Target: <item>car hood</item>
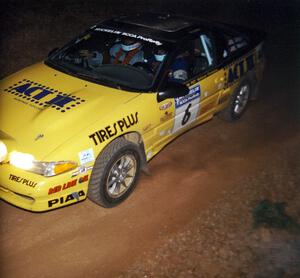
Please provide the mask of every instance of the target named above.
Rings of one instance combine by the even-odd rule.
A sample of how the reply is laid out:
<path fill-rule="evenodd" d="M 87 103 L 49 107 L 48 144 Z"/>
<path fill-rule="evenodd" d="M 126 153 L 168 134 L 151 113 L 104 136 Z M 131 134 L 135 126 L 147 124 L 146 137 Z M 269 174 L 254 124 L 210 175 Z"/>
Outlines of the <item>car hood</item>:
<path fill-rule="evenodd" d="M 41 159 L 51 152 L 61 144 L 92 124 L 104 117 L 132 99 L 138 96 L 138 94 L 119 90 L 89 82 L 58 71 L 47 66 L 43 63 L 38 63 L 6 78 L 1 81 L 0 90 L 0 138 L 11 142 L 11 146 L 15 149 L 35 154 Z"/>

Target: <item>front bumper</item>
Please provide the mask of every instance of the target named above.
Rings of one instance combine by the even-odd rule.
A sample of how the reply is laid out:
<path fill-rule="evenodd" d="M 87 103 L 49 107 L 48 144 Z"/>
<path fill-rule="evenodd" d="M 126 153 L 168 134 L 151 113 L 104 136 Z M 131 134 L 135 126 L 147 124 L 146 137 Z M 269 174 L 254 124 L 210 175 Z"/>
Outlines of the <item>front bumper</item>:
<path fill-rule="evenodd" d="M 16 168 L 14 166 L 7 164 L 0 164 L 0 198 L 18 207 L 32 211 L 47 211 L 75 203 L 86 199 L 88 184 L 90 173 L 84 173 L 74 177 L 71 177 L 73 171 L 53 177 L 45 177 Z"/>

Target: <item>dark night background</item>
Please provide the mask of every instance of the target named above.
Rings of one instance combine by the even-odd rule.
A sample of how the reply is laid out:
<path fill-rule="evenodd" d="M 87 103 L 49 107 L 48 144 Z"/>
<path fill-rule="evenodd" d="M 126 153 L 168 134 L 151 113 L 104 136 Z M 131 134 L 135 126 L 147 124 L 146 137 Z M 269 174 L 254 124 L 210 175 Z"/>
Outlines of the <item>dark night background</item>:
<path fill-rule="evenodd" d="M 267 33 L 265 51 L 267 64 L 261 88 L 262 96 L 256 105 L 251 106 L 241 121 L 231 126 L 216 119 L 183 135 L 150 162 L 151 177 L 143 178 L 141 184 L 128 202 L 113 210 L 99 209 L 88 201 L 52 212 L 43 214 L 31 214 L 0 201 L 1 217 L 0 276 L 15 277 L 115 277 L 123 272 L 125 277 L 158 277 L 151 274 L 151 262 L 159 272 L 160 277 L 177 277 L 171 269 L 185 267 L 195 259 L 194 276 L 184 274 L 180 277 L 203 277 L 199 275 L 205 273 L 204 277 L 300 277 L 299 267 L 295 270 L 287 263 L 277 271 L 276 266 L 291 257 L 291 253 L 282 253 L 273 269 L 270 262 L 263 259 L 274 255 L 267 252 L 270 242 L 282 242 L 283 250 L 293 250 L 296 264 L 300 259 L 300 244 L 299 235 L 279 234 L 270 229 L 250 230 L 252 220 L 249 215 L 254 203 L 267 197 L 273 201 L 285 201 L 290 208 L 289 212 L 300 221 L 299 186 L 300 77 L 300 0 L 266 0 L 171 0 L 129 0 L 125 1 L 115 0 L 70 0 L 60 1 L 16 0 L 6 1 L 0 0 L 1 37 L 0 52 L 0 78 L 4 77 L 43 59 L 53 48 L 61 46 L 94 24 L 104 19 L 119 15 L 143 11 L 172 13 L 242 25 L 263 30 Z M 242 238 L 239 242 L 223 237 L 213 236 L 215 232 L 223 235 L 221 231 L 210 227 L 205 234 L 205 224 L 198 234 L 206 236 L 203 244 L 193 243 L 187 255 L 169 258 L 154 251 L 150 254 L 165 261 L 167 266 L 150 260 L 138 261 L 154 246 L 161 246 L 175 233 L 186 229 L 188 223 L 194 223 L 200 213 L 207 208 L 204 204 L 208 199 L 212 202 L 222 199 L 216 192 L 227 190 L 226 186 L 231 186 L 241 193 L 228 198 L 231 206 L 247 206 L 243 215 L 243 208 L 233 217 L 224 217 L 224 232 L 233 227 L 232 238 Z M 228 268 L 215 270 L 201 263 L 214 258 L 215 251 L 203 255 L 202 249 L 217 248 L 221 243 L 228 244 L 228 253 L 244 244 L 250 250 L 249 263 L 241 271 L 239 267 L 246 250 L 233 255 L 233 264 L 221 257 L 219 264 L 228 263 Z M 193 162 L 182 168 L 192 176 L 200 175 L 203 187 L 199 189 L 198 184 L 187 176 L 176 176 L 187 157 Z M 269 264 L 271 270 L 260 276 L 248 275 L 249 271 L 258 272 Z M 234 179 L 235 175 L 247 184 L 247 178 L 253 178 L 253 184 L 246 190 L 240 180 Z M 139 263 L 134 274 L 126 272 L 127 268 L 135 262 Z M 165 173 L 170 173 L 161 188 L 157 187 L 160 183 Z M 180 187 L 181 183 L 189 186 L 190 193 Z M 261 250 L 256 246 L 257 242 L 267 247 Z M 182 248 L 175 245 L 173 253 Z M 247 223 L 241 226 L 239 217 Z M 244 233 L 249 241 L 245 244 Z M 221 207 L 214 215 L 221 213 Z M 258 259 L 252 254 L 259 254 Z M 189 252 L 196 249 L 196 253 Z M 240 170 L 235 172 L 234 167 Z"/>
<path fill-rule="evenodd" d="M 216 20 L 239 24 L 262 29 L 268 32 L 268 40 L 271 41 L 267 54 L 276 56 L 273 66 L 284 65 L 284 60 L 289 59 L 289 75 L 299 75 L 299 58 L 300 2 L 296 0 L 291 1 L 269 0 L 242 0 L 238 1 L 212 0 L 159 1 L 155 0 L 150 1 L 146 0 L 142 1 L 130 0 L 125 1 L 115 0 L 99 0 L 75 1 L 69 0 L 61 1 L 57 0 L 41 1 L 25 0 L 5 1 L 1 0 L 1 58 L 0 65 L 2 76 L 13 72 L 25 66 L 40 60 L 54 47 L 60 46 L 93 24 L 111 16 L 143 11 L 175 13 L 212 20 Z"/>
<path fill-rule="evenodd" d="M 270 74 L 276 74 L 279 78 L 273 78 L 273 85 L 284 90 L 288 88 L 294 90 L 299 87 L 300 65 L 300 1 L 294 0 L 287 1 L 273 0 L 242 0 L 238 1 L 214 0 L 157 1 L 115 0 L 97 0 L 78 1 L 67 0 L 63 1 L 55 0 L 43 1 L 27 0 L 1 1 L 1 15 L 0 76 L 4 77 L 20 69 L 43 59 L 51 49 L 61 46 L 93 24 L 113 16 L 143 11 L 174 13 L 206 19 L 227 22 L 265 30 L 267 34 L 266 55 Z"/>

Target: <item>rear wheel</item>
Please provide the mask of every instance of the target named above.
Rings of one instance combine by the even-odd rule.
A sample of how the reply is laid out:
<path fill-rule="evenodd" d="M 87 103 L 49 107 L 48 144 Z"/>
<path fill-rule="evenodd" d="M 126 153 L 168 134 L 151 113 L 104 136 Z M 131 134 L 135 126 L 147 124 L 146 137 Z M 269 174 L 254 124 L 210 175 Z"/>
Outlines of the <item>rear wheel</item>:
<path fill-rule="evenodd" d="M 133 190 L 139 177 L 141 161 L 139 153 L 138 146 L 130 142 L 123 138 L 118 138 L 111 143 L 111 144 L 107 146 L 97 159 L 92 173 L 88 191 L 88 197 L 94 202 L 104 207 L 112 207 L 117 205 L 127 198 Z"/>
<path fill-rule="evenodd" d="M 250 83 L 246 80 L 244 80 L 237 88 L 232 95 L 230 99 L 230 101 L 227 107 L 219 113 L 219 117 L 225 120 L 230 121 L 234 121 L 238 119 L 242 116 L 246 109 L 251 96 Z"/>

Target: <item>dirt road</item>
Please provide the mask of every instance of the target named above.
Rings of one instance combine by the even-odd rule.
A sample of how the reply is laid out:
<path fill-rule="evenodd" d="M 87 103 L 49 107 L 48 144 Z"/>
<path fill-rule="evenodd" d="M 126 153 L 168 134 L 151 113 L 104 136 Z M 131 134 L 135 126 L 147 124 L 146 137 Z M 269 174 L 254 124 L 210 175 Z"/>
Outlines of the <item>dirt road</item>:
<path fill-rule="evenodd" d="M 287 33 L 280 29 L 270 29 L 271 36 L 266 45 L 268 65 L 264 82 L 261 89 L 264 93 L 261 100 L 251 105 L 242 119 L 234 124 L 223 122 L 217 118 L 184 134 L 165 148 L 159 155 L 149 163 L 151 176 L 142 176 L 138 186 L 132 196 L 119 207 L 112 209 L 102 209 L 88 200 L 78 204 L 47 213 L 33 213 L 22 210 L 0 201 L 1 218 L 0 223 L 1 231 L 1 277 L 115 277 L 120 275 L 140 277 L 139 272 L 129 272 L 131 267 L 138 262 L 147 266 L 148 254 L 156 255 L 155 250 L 159 250 L 169 239 L 183 232 L 204 212 L 214 204 L 224 197 L 224 193 L 244 184 L 248 178 L 260 177 L 264 173 L 275 173 L 284 170 L 287 180 L 293 176 L 293 182 L 297 181 L 299 169 L 299 100 L 295 77 L 299 71 L 299 64 L 295 63 L 293 33 Z M 272 179 L 267 179 L 268 186 L 274 197 L 283 187 L 274 187 Z M 299 220 L 300 208 L 295 206 L 294 215 Z M 299 190 L 295 190 L 292 195 L 299 199 Z M 257 187 L 263 186 L 258 178 Z M 284 20 L 285 26 L 291 27 L 288 22 Z M 169 262 L 176 266 L 176 261 Z M 169 272 L 169 277 L 176 277 Z"/>

